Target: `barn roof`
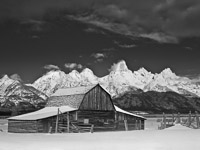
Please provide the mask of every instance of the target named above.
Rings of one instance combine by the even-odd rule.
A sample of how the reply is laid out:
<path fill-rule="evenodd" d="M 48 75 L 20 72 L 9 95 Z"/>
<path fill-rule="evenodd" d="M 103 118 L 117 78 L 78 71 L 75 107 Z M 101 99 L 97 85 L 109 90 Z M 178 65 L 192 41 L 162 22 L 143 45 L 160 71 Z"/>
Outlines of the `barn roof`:
<path fill-rule="evenodd" d="M 54 116 L 56 116 L 58 112 L 58 108 L 60 111 L 60 112 L 64 113 L 73 111 L 77 110 L 76 108 L 72 108 L 68 106 L 64 106 L 60 107 L 46 107 L 40 110 L 30 113 L 26 114 L 13 117 L 8 118 L 8 120 L 38 120 L 51 117 Z"/>
<path fill-rule="evenodd" d="M 114 106 L 116 111 L 124 114 L 130 115 L 136 117 L 141 118 L 146 120 L 147 119 L 142 116 L 131 113 L 120 108 L 115 105 Z"/>
<path fill-rule="evenodd" d="M 84 86 L 78 87 L 73 87 L 69 88 L 59 89 L 53 94 L 52 95 L 48 100 L 46 107 L 56 107 L 65 106 L 69 106 L 73 108 L 79 108 L 80 105 L 83 99 L 85 94 L 91 90 L 93 88 L 99 85 L 103 90 L 104 90 L 110 95 L 106 89 L 104 88 L 99 84 L 95 84 L 95 85 Z"/>
<path fill-rule="evenodd" d="M 54 96 L 50 97 L 47 104 L 46 103 L 46 107 L 58 107 L 65 106 L 69 106 L 73 108 L 79 108 L 80 105 L 84 97 L 84 94 L 79 94 L 75 95 L 68 95 L 58 96 Z"/>
<path fill-rule="evenodd" d="M 51 96 L 63 96 L 66 95 L 64 96 L 69 95 L 74 95 L 81 94 L 85 94 L 91 89 L 97 85 L 90 85 L 88 86 L 75 87 L 60 89 L 59 89 Z"/>

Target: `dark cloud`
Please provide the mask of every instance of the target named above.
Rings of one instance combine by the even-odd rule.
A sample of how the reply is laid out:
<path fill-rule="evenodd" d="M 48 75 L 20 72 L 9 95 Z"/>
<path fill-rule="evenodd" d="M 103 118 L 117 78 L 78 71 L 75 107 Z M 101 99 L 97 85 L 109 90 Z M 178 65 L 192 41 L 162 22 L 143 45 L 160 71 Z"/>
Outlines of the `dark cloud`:
<path fill-rule="evenodd" d="M 83 14 L 87 12 L 94 12 L 84 16 L 79 16 L 79 20 L 85 21 L 105 28 L 119 33 L 132 35 L 145 36 L 156 40 L 160 42 L 177 42 L 178 39 L 186 37 L 191 37 L 200 36 L 200 1 L 198 0 L 132 0 L 66 0 L 0 0 L 0 18 L 10 17 L 25 18 L 32 16 L 42 16 L 51 10 L 55 10 L 51 12 L 53 12 L 65 10 L 66 12 L 76 14 Z"/>
<path fill-rule="evenodd" d="M 85 1 L 77 0 L 1 0 L 0 3 L 0 16 L 3 17 L 21 17 L 23 18 L 35 16 L 39 16 L 44 15 L 47 11 L 52 10 L 56 10 L 60 11 L 63 10 L 67 10 L 71 12 L 80 11 L 90 7 L 90 4 L 92 4 L 93 0 L 83 0 Z"/>
<path fill-rule="evenodd" d="M 156 7 L 155 12 L 162 18 L 161 20 L 161 24 L 162 30 L 169 34 L 173 36 L 179 37 L 198 36 L 200 35 L 200 20 L 197 18 L 200 18 L 200 1 L 198 0 L 189 0 L 191 1 L 185 0 L 180 1 L 176 0 L 169 0 L 164 3 Z"/>

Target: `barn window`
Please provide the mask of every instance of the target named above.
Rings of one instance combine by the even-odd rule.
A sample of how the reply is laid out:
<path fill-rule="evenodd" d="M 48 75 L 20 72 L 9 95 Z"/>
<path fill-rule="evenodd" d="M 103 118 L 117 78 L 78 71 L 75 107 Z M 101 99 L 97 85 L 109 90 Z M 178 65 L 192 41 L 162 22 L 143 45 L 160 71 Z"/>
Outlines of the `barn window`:
<path fill-rule="evenodd" d="M 89 124 L 89 119 L 84 119 L 84 124 Z"/>

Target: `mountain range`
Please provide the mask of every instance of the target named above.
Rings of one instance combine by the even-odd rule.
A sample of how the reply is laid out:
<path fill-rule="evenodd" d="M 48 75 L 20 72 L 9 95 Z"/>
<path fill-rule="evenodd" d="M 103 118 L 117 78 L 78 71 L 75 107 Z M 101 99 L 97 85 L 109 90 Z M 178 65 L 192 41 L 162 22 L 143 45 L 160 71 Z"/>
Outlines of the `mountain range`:
<path fill-rule="evenodd" d="M 44 93 L 48 96 L 51 96 L 57 89 L 61 88 L 65 88 L 79 86 L 85 86 L 98 83 L 104 87 L 111 95 L 112 97 L 116 97 L 125 92 L 131 90 L 148 92 L 146 91 L 152 91 L 163 92 L 172 91 L 182 95 L 196 97 L 200 97 L 200 84 L 199 80 L 190 79 L 186 77 L 177 76 L 170 68 L 165 69 L 160 73 L 156 73 L 154 74 L 148 71 L 144 68 L 141 68 L 137 71 L 131 72 L 133 71 L 129 70 L 124 59 L 115 65 L 108 75 L 102 77 L 98 77 L 94 74 L 92 70 L 86 68 L 81 72 L 74 70 L 67 74 L 64 72 L 59 70 L 55 71 L 51 71 L 35 81 L 31 86 Z"/>
<path fill-rule="evenodd" d="M 144 68 L 134 71 L 129 70 L 124 59 L 113 66 L 109 74 L 103 77 L 98 77 L 94 74 L 92 70 L 86 68 L 81 72 L 74 70 L 67 74 L 60 70 L 54 70 L 50 71 L 41 77 L 31 84 L 24 84 L 20 81 L 14 80 L 5 75 L 0 80 L 0 104 L 2 108 L 10 108 L 22 105 L 22 103 L 28 103 L 37 108 L 44 106 L 47 100 L 57 89 L 64 88 L 74 87 L 79 86 L 85 86 L 99 83 L 106 91 L 110 93 L 113 98 L 120 104 L 119 97 L 123 97 L 127 93 L 137 94 L 141 95 L 142 94 L 147 96 L 149 92 L 165 93 L 165 95 L 171 93 L 176 93 L 174 97 L 180 97 L 180 95 L 184 97 L 200 97 L 200 84 L 199 80 L 195 79 L 190 79 L 186 77 L 182 77 L 177 75 L 169 68 L 165 69 L 159 73 L 152 73 L 148 71 Z M 131 107 L 134 102 L 132 99 L 132 104 L 128 108 L 132 109 Z M 156 97 L 161 97 L 158 93 Z M 149 100 L 153 99 L 157 99 L 150 97 Z M 141 108 L 137 106 L 133 108 Z"/>

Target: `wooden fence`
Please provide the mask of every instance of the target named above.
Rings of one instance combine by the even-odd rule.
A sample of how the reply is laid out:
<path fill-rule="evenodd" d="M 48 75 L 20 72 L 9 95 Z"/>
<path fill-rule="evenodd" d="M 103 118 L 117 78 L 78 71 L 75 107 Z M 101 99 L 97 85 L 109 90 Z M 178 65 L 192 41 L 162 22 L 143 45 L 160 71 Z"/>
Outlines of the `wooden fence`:
<path fill-rule="evenodd" d="M 173 126 L 175 124 L 180 124 L 184 126 L 186 126 L 190 128 L 197 129 L 199 129 L 200 127 L 199 115 L 198 112 L 196 112 L 193 114 L 192 115 L 191 110 L 187 115 L 183 114 L 185 115 L 179 114 L 181 113 L 173 114 L 169 115 L 168 113 L 167 116 L 164 112 L 162 115 L 162 119 L 157 119 L 157 122 L 160 122 L 160 127 L 159 125 L 158 129 L 163 129 Z"/>

